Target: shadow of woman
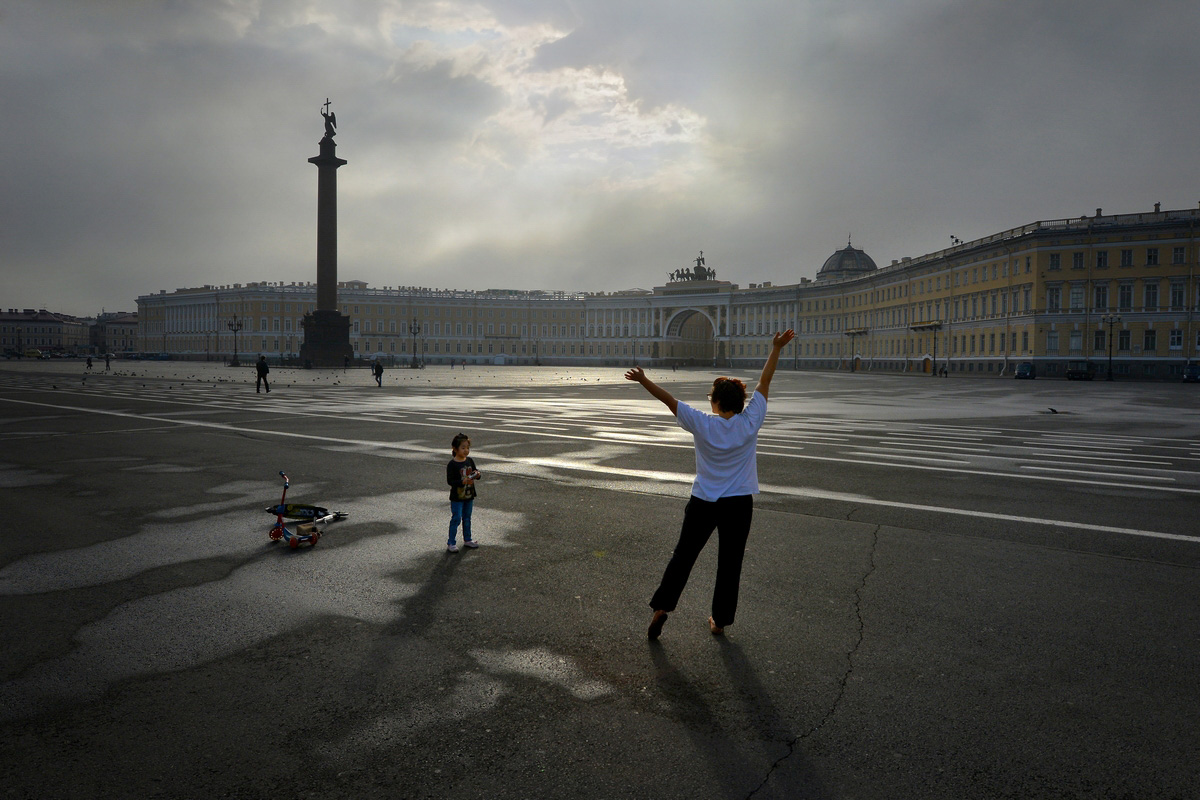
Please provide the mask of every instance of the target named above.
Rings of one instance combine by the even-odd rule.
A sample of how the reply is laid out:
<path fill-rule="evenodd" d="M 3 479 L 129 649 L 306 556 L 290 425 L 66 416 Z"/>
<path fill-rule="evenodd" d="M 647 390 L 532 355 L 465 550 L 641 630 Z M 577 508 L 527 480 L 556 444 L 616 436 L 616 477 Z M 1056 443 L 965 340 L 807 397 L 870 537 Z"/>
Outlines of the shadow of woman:
<path fill-rule="evenodd" d="M 656 672 L 655 678 L 660 694 L 670 705 L 674 720 L 683 727 L 715 783 L 721 787 L 721 796 L 746 796 L 747 792 L 763 784 L 763 770 L 768 764 L 761 751 L 747 746 L 747 742 L 713 711 L 704 694 L 674 665 L 660 642 L 652 641 L 647 644 Z"/>
<path fill-rule="evenodd" d="M 752 796 L 766 789 L 773 780 L 777 783 L 763 796 L 785 796 L 791 798 L 810 798 L 814 800 L 831 796 L 823 787 L 813 767 L 798 749 L 799 736 L 794 733 L 790 724 L 779 711 L 769 691 L 759 679 L 755 669 L 738 643 L 726 637 L 715 637 L 723 663 L 742 703 L 746 718 L 763 740 L 783 743 L 787 751 L 770 765 L 760 784 L 748 796 Z M 786 764 L 788 777 L 784 778 L 779 770 Z"/>

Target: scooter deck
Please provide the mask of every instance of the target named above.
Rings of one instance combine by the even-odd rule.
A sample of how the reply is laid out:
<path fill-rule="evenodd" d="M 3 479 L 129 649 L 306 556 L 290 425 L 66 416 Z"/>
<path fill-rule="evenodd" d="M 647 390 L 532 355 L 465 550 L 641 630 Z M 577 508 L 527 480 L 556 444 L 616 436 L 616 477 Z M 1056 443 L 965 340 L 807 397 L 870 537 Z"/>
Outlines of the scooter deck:
<path fill-rule="evenodd" d="M 323 507 L 307 504 L 286 503 L 264 509 L 268 513 L 289 519 L 310 520 L 334 515 L 335 520 L 348 516 L 348 512 L 332 512 Z"/>

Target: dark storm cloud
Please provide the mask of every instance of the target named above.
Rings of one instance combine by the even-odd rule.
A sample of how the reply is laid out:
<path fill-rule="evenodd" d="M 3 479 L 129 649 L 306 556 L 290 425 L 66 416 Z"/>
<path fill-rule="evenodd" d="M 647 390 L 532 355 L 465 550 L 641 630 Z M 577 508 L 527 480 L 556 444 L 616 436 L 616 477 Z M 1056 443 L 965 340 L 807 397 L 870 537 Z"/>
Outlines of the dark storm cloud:
<path fill-rule="evenodd" d="M 1193 136 L 1199 112 L 1189 98 L 1199 59 L 1192 40 L 1200 10 L 1184 2 L 643 2 L 235 2 L 69 2 L 0 4 L 0 86 L 6 189 L 0 202 L 6 306 L 43 305 L 74 313 L 132 307 L 137 294 L 206 283 L 314 279 L 315 173 L 308 163 L 322 130 L 317 107 L 329 96 L 339 117 L 340 193 L 340 274 L 379 285 L 489 286 L 607 290 L 652 285 L 703 250 L 721 277 L 740 283 L 808 278 L 849 234 L 881 264 L 1036 219 L 1192 205 L 1197 199 Z"/>

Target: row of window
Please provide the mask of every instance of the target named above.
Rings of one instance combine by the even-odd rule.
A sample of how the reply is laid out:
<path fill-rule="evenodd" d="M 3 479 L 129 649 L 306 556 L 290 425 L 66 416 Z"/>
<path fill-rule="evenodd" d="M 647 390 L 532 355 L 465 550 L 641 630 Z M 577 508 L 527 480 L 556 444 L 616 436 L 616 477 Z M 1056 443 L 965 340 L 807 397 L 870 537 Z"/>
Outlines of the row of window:
<path fill-rule="evenodd" d="M 361 307 L 367 316 L 371 316 L 373 308 L 378 309 L 378 315 L 383 316 L 386 310 L 388 315 L 406 317 L 410 314 L 439 317 L 443 308 L 435 304 L 429 309 L 416 310 L 418 309 L 399 308 L 393 305 L 379 306 L 365 305 Z M 481 317 L 486 313 L 487 318 L 497 318 L 504 319 L 510 309 L 489 307 L 464 309 L 463 307 L 445 308 L 447 317 L 463 318 L 466 309 L 468 319 L 474 315 Z M 513 319 L 529 320 L 539 318 L 539 311 L 530 311 L 526 309 L 511 309 Z M 540 319 L 559 319 L 560 309 L 541 309 Z M 360 314 L 360 305 L 343 305 L 341 311 L 349 315 L 351 307 L 355 316 Z M 572 312 L 561 310 L 561 319 L 571 319 Z M 266 311 L 267 304 L 263 302 L 261 311 Z M 274 311 L 279 312 L 279 304 L 275 303 Z"/>
<path fill-rule="evenodd" d="M 65 328 L 67 333 L 78 332 L 86 332 L 86 326 L 81 325 L 67 326 L 58 325 L 54 326 L 36 326 L 12 325 L 4 325 L 0 327 L 0 333 L 6 334 L 11 333 L 19 333 L 35 335 L 50 334 L 62 334 Z"/>
<path fill-rule="evenodd" d="M 514 343 L 482 343 L 462 342 L 422 341 L 417 349 L 422 353 L 440 355 L 510 355 L 535 356 L 539 354 L 538 344 Z M 631 345 L 585 345 L 551 343 L 541 345 L 540 354 L 550 356 L 631 356 Z M 376 353 L 409 354 L 408 341 L 392 339 L 372 341 L 368 339 L 351 341 L 354 352 L 369 355 Z M 260 337 L 261 352 L 281 353 L 281 346 L 294 344 L 275 337 Z M 647 355 L 647 345 L 634 345 L 634 354 Z"/>
<path fill-rule="evenodd" d="M 1018 340 L 1021 352 L 1030 352 L 1030 333 L 1024 332 L 1010 332 L 1007 342 L 1005 333 L 963 334 L 950 336 L 952 354 L 1006 353 L 1006 343 L 1011 351 L 1018 351 Z M 910 352 L 927 352 L 925 336 L 915 339 L 890 339 L 866 343 L 867 354 L 892 355 L 906 355 Z M 805 356 L 841 355 L 842 346 L 822 342 L 802 345 L 800 352 Z M 1142 333 L 1141 352 L 1156 353 L 1159 341 L 1158 331 L 1145 329 Z M 1115 350 L 1126 353 L 1132 350 L 1133 332 L 1129 330 L 1116 331 Z M 1181 352 L 1184 342 L 1184 330 L 1178 328 L 1167 331 L 1168 350 Z M 1060 353 L 1060 340 L 1058 331 L 1047 332 L 1045 352 L 1051 355 Z M 735 355 L 766 355 L 766 347 L 762 345 L 737 345 Z M 1093 334 L 1093 349 L 1097 352 L 1105 352 L 1108 344 L 1106 330 L 1095 330 Z M 1083 331 L 1072 331 L 1069 335 L 1070 353 L 1082 353 Z M 1200 331 L 1197 330 L 1195 346 L 1200 351 Z"/>
<path fill-rule="evenodd" d="M 1141 351 L 1152 353 L 1157 351 L 1159 342 L 1158 330 L 1150 329 L 1142 331 Z M 1167 343 L 1169 351 L 1183 350 L 1185 331 L 1177 328 L 1167 331 Z M 1129 330 L 1116 331 L 1115 350 L 1125 352 L 1132 350 L 1133 332 Z M 1106 351 L 1109 341 L 1106 329 L 1093 330 L 1093 350 L 1100 352 Z M 1060 352 L 1060 337 L 1058 331 L 1048 331 L 1046 341 L 1046 353 L 1055 354 Z M 1069 349 L 1071 353 L 1081 353 L 1083 345 L 1083 331 L 1069 331 Z M 1196 347 L 1200 350 L 1200 332 L 1196 333 Z"/>
<path fill-rule="evenodd" d="M 1147 311 L 1158 310 L 1160 302 L 1160 285 L 1155 282 L 1144 282 L 1142 296 L 1142 308 Z M 1130 310 L 1134 305 L 1134 285 L 1130 283 L 1121 283 L 1117 289 L 1117 302 L 1115 308 Z M 1185 285 L 1181 282 L 1172 282 L 1169 287 L 1168 307 L 1181 310 L 1185 307 Z M 1109 303 L 1109 286 L 1105 284 L 1098 284 L 1093 287 L 1093 308 L 1100 310 L 1116 310 Z M 1053 286 L 1046 289 L 1046 311 L 1058 311 L 1062 309 L 1062 287 Z M 1073 310 L 1084 310 L 1085 286 L 1075 285 L 1069 288 L 1069 308 Z"/>
<path fill-rule="evenodd" d="M 73 336 L 60 334 L 31 336 L 23 332 L 12 335 L 0 335 L 0 344 L 14 346 L 19 343 L 31 346 L 40 345 L 73 346 L 87 343 L 87 337 L 77 335 Z"/>
<path fill-rule="evenodd" d="M 1145 251 L 1145 266 L 1160 266 L 1160 258 L 1159 247 L 1147 247 Z M 1119 266 L 1126 267 L 1134 267 L 1134 250 L 1130 248 L 1119 249 Z M 1109 267 L 1109 250 L 1094 250 L 1094 267 L 1102 269 Z M 1181 265 L 1185 263 L 1185 247 L 1181 246 L 1171 247 L 1171 265 Z M 1072 252 L 1072 269 L 1085 269 L 1085 252 Z M 1058 270 L 1062 268 L 1062 253 L 1050 253 L 1048 268 L 1052 270 Z"/>
<path fill-rule="evenodd" d="M 395 305 L 343 304 L 341 308 L 342 313 L 371 316 L 375 308 L 378 316 L 398 316 L 403 318 L 413 314 L 438 317 L 442 315 L 443 306 L 435 305 L 423 309 L 400 307 Z M 290 313 L 311 313 L 315 306 L 311 303 L 301 303 L 259 302 L 259 312 Z M 445 309 L 445 316 L 462 318 L 464 310 L 468 312 L 466 316 L 471 317 L 473 312 L 482 318 L 485 314 L 489 318 L 506 318 L 509 309 L 452 307 Z M 540 319 L 560 319 L 570 319 L 571 311 L 554 309 L 540 311 Z M 513 319 L 539 319 L 539 312 L 519 309 L 511 309 Z M 253 307 L 254 303 L 236 304 L 229 306 L 222 306 L 221 313 L 226 315 L 243 311 L 245 306 Z"/>
<path fill-rule="evenodd" d="M 65 343 L 61 338 L 47 337 L 18 337 L 0 336 L 0 345 L 5 346 L 15 346 L 19 343 L 23 346 L 33 347 L 44 346 L 59 346 Z"/>

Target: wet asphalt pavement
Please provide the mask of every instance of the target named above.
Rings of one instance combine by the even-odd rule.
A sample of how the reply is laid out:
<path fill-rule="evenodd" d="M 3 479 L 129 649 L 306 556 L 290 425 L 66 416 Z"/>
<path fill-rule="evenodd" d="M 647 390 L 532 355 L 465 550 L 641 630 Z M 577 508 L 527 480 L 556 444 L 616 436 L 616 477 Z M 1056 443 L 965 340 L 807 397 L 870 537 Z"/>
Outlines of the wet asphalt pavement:
<path fill-rule="evenodd" d="M 252 372 L 207 364 L 114 362 L 115 373 L 84 375 L 82 362 L 0 363 L 0 497 L 8 514 L 0 540 L 0 797 L 775 798 L 1194 798 L 1200 779 L 1193 732 L 1200 713 L 1200 413 L 1196 386 L 779 372 L 760 442 L 759 483 L 737 621 L 721 639 L 706 629 L 716 550 L 709 545 L 659 643 L 647 643 L 648 601 L 674 544 L 692 474 L 691 445 L 667 410 L 615 370 L 501 368 L 388 370 L 379 389 L 366 370 L 311 372 L 273 369 L 271 394 L 254 394 Z M 473 522 L 480 549 L 445 552 L 448 494 L 442 479 L 453 435 L 462 430 L 483 473 Z M 268 539 L 282 469 L 293 481 L 287 499 L 349 511 L 313 546 L 292 550 Z M 651 372 L 681 399 L 703 408 L 711 371 Z"/>

